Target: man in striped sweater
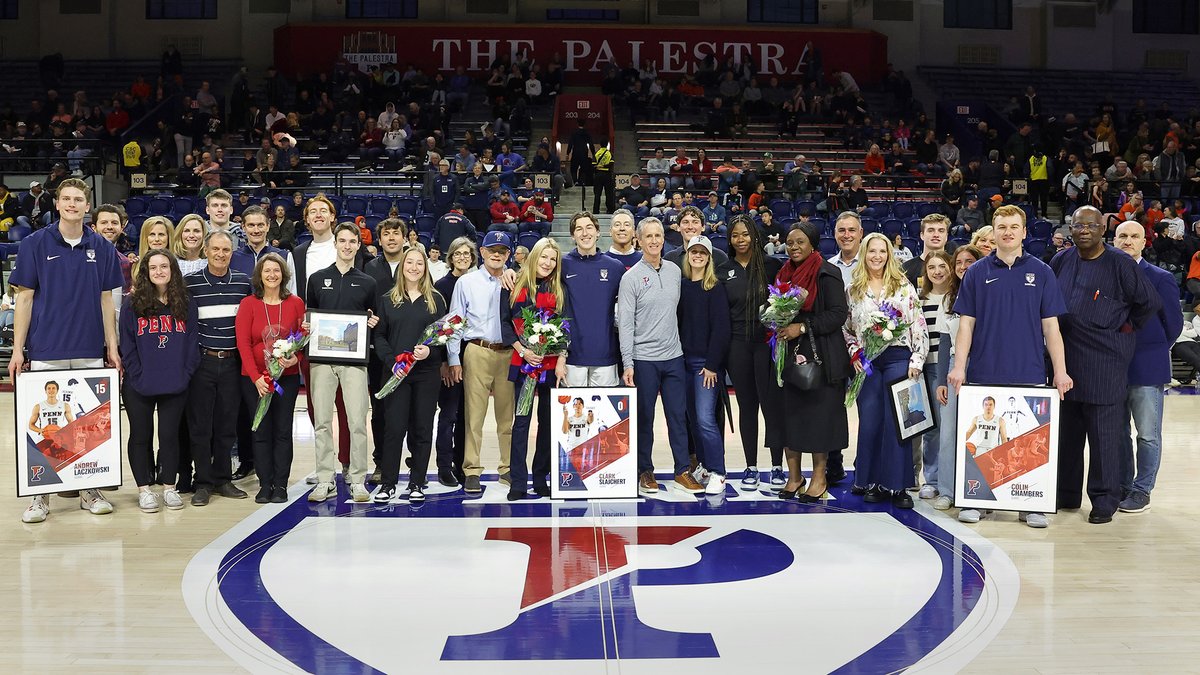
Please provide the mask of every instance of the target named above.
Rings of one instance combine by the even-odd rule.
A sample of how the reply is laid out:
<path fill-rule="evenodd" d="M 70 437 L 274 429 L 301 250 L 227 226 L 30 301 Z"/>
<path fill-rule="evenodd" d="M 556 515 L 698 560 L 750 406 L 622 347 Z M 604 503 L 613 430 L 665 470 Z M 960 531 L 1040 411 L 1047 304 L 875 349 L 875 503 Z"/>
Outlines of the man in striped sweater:
<path fill-rule="evenodd" d="M 185 281 L 198 309 L 198 334 L 201 359 L 189 386 L 187 409 L 187 417 L 191 451 L 195 467 L 195 492 L 191 500 L 192 506 L 206 506 L 212 493 L 236 499 L 246 498 L 247 494 L 231 483 L 231 451 L 236 439 L 237 408 L 241 400 L 237 394 L 241 369 L 235 335 L 235 316 L 241 300 L 252 292 L 247 275 L 229 268 L 234 246 L 232 237 L 227 231 L 217 230 L 206 234 L 204 245 L 208 265 L 199 271 L 185 276 Z"/>

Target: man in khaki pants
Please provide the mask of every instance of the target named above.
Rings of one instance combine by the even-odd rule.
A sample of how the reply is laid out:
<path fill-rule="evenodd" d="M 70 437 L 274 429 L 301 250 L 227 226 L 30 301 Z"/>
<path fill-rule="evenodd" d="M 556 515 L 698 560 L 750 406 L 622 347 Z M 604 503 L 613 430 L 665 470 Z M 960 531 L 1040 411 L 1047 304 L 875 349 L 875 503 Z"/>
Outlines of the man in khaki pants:
<path fill-rule="evenodd" d="M 511 239 L 502 230 L 486 233 L 480 246 L 481 266 L 463 276 L 455 286 L 449 309 L 451 314 L 463 317 L 466 321 L 466 328 L 461 338 L 451 341 L 448 346 L 451 383 L 463 382 L 466 430 L 465 456 L 463 466 L 465 492 L 475 494 L 482 492 L 480 454 L 483 437 L 483 425 L 490 394 L 494 399 L 494 416 L 500 452 L 499 479 L 505 486 L 509 485 L 509 466 L 514 409 L 514 389 L 508 378 L 512 347 L 501 342 L 500 317 L 501 282 L 511 250 Z"/>

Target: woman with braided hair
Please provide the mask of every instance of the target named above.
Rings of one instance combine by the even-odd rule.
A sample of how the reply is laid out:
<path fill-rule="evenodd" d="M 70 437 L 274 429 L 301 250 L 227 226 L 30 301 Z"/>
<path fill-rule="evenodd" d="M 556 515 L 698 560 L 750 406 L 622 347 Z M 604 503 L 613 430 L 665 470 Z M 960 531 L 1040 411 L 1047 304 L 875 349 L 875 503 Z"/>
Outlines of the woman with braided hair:
<path fill-rule="evenodd" d="M 766 427 L 765 445 L 770 449 L 772 468 L 770 480 L 772 490 L 780 490 L 787 481 L 783 471 L 782 396 L 773 376 L 772 358 L 766 337 L 766 330 L 759 319 L 759 308 L 766 302 L 768 286 L 773 282 L 781 266 L 780 260 L 764 255 L 763 235 L 751 217 L 743 214 L 735 217 L 729 227 L 730 262 L 724 280 L 730 309 L 731 335 L 726 364 L 739 404 L 738 427 L 748 468 L 741 480 L 742 490 L 756 490 L 760 479 L 758 468 L 759 413 L 761 409 Z"/>

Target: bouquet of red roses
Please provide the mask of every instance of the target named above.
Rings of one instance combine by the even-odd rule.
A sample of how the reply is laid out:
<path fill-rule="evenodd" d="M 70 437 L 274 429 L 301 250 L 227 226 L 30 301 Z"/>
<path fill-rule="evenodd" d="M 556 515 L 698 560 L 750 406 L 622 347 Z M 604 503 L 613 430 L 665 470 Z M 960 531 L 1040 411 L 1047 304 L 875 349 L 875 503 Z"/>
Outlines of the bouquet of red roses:
<path fill-rule="evenodd" d="M 435 346 L 443 347 L 453 338 L 462 334 L 466 327 L 466 320 L 457 315 L 448 315 L 427 326 L 418 345 Z M 415 364 L 416 360 L 412 351 L 405 351 L 397 356 L 392 371 L 393 375 L 373 397 L 378 400 L 382 399 L 392 393 L 409 373 Z"/>

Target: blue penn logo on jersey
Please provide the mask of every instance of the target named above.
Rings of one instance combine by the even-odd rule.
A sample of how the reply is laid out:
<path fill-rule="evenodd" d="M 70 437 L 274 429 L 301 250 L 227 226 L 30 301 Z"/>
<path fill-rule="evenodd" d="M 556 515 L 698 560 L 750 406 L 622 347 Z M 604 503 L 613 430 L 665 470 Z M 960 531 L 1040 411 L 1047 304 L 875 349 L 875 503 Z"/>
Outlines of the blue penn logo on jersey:
<path fill-rule="evenodd" d="M 919 664 L 931 671 L 961 669 L 1001 630 L 1019 594 L 1019 576 L 1004 553 L 972 531 L 924 507 L 909 512 L 866 503 L 836 488 L 837 498 L 817 507 L 784 502 L 768 491 L 701 497 L 663 490 L 658 497 L 625 502 L 505 501 L 503 490 L 485 478 L 485 495 L 472 499 L 433 483 L 424 506 L 354 504 L 341 484 L 339 498 L 313 505 L 294 487 L 288 506 L 260 509 L 195 556 L 184 577 L 184 597 L 195 619 L 224 651 L 248 669 L 359 672 L 498 672 L 592 672 L 579 662 L 650 661 L 673 672 L 726 673 L 753 662 L 756 673 L 787 670 L 793 651 L 768 647 L 787 643 L 804 652 L 806 672 L 896 672 Z M 392 620 L 374 620 L 381 610 Z"/>

